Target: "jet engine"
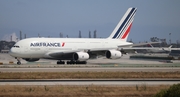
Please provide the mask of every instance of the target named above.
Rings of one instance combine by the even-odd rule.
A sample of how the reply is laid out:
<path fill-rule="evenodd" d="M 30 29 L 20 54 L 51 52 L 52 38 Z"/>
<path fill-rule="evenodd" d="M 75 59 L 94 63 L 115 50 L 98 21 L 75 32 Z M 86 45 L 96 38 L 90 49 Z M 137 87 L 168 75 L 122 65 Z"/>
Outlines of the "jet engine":
<path fill-rule="evenodd" d="M 106 58 L 110 59 L 114 59 L 121 58 L 122 54 L 120 51 L 116 50 L 108 50 L 107 52 L 106 50 L 105 56 L 106 54 Z"/>
<path fill-rule="evenodd" d="M 39 60 L 39 58 L 22 58 L 25 60 L 29 62 L 34 62 Z"/>
<path fill-rule="evenodd" d="M 89 59 L 89 54 L 85 52 L 77 52 L 73 54 L 73 59 L 77 61 L 85 61 Z"/>

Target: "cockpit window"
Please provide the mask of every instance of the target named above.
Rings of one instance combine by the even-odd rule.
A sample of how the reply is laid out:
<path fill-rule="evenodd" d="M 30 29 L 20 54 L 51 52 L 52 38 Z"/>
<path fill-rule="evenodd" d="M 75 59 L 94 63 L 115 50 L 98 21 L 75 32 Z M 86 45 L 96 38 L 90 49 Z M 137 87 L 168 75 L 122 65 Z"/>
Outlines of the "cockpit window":
<path fill-rule="evenodd" d="M 15 45 L 12 47 L 19 48 L 21 48 L 19 46 Z"/>

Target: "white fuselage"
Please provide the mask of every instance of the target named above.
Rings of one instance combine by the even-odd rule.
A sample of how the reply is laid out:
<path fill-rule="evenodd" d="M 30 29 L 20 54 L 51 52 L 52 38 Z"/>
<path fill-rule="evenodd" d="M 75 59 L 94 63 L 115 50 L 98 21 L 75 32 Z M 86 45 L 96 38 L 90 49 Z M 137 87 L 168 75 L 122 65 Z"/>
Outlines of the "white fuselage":
<path fill-rule="evenodd" d="M 103 39 L 85 38 L 28 38 L 23 40 L 22 40 L 16 43 L 14 47 L 10 49 L 10 55 L 14 57 L 27 58 L 50 58 L 48 54 L 50 53 L 57 52 L 70 52 L 75 51 L 73 52 L 79 51 L 83 51 L 87 50 L 92 51 L 105 50 L 118 49 L 118 46 L 124 45 L 128 45 L 133 44 L 128 42 L 117 40 L 119 39 Z"/>

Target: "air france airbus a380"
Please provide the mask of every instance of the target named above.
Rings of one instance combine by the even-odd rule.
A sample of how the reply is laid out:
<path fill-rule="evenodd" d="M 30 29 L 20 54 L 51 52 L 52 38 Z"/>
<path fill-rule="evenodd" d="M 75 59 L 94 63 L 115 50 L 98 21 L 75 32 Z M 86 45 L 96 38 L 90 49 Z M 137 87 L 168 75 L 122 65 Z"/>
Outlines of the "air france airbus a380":
<path fill-rule="evenodd" d="M 13 57 L 17 58 L 17 64 L 21 64 L 20 60 L 18 59 L 22 58 L 26 60 L 27 61 L 36 61 L 40 59 L 41 58 L 58 60 L 56 64 L 65 64 L 64 60 L 68 60 L 66 64 L 72 64 L 85 63 L 88 59 L 96 57 L 98 55 L 103 55 L 107 57 L 105 58 L 115 59 L 120 58 L 122 55 L 122 51 L 118 48 L 128 47 L 133 45 L 132 43 L 126 42 L 128 36 L 137 10 L 137 8 L 129 8 L 122 18 L 109 37 L 105 39 L 101 39 L 94 38 L 96 39 L 90 38 L 29 38 L 21 40 L 14 45 L 11 49 L 9 53 Z"/>

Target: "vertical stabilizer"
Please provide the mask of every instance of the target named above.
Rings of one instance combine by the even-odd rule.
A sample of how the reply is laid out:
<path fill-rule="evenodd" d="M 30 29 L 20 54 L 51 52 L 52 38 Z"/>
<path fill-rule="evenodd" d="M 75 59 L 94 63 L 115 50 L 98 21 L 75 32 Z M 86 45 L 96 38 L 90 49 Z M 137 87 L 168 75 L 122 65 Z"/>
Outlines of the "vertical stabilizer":
<path fill-rule="evenodd" d="M 119 39 L 125 41 L 126 41 L 130 31 L 134 18 L 137 8 L 129 8 L 124 15 L 120 21 L 111 34 L 108 38 L 115 39 Z"/>

